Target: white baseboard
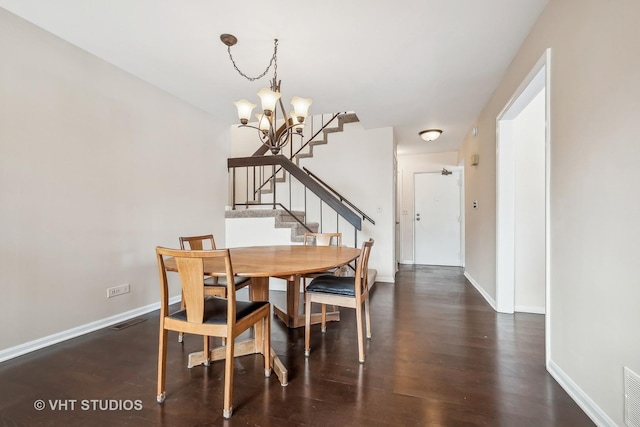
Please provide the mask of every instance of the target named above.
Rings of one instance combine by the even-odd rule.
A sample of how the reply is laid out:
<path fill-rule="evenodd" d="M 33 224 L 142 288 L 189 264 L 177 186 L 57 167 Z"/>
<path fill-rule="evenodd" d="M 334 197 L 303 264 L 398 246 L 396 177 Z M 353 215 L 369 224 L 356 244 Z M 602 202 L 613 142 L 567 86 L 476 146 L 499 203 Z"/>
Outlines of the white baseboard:
<path fill-rule="evenodd" d="M 469 281 L 478 291 L 494 310 L 497 312 L 497 305 L 495 301 L 465 270 L 464 275 Z"/>
<path fill-rule="evenodd" d="M 591 400 L 587 394 L 582 391 L 578 385 L 574 383 L 568 375 L 557 365 L 550 359 L 547 365 L 547 370 L 560 385 L 596 425 L 600 427 L 616 427 L 617 425 L 614 421 Z"/>
<path fill-rule="evenodd" d="M 520 306 L 516 305 L 514 308 L 515 312 L 529 313 L 534 314 L 540 314 L 544 315 L 545 313 L 545 307 L 531 306 Z"/>
<path fill-rule="evenodd" d="M 109 317 L 47 336 L 12 347 L 0 351 L 0 363 L 5 361 L 61 342 L 116 324 L 159 309 L 160 305 L 158 302 Z M 181 296 L 179 295 L 170 299 L 168 303 L 173 304 L 181 300 Z"/>

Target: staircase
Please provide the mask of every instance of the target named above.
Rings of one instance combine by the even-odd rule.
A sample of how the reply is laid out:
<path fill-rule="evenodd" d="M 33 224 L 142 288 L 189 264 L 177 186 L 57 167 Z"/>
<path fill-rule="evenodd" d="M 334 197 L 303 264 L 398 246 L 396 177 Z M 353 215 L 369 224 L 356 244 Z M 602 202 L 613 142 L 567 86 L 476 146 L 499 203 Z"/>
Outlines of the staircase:
<path fill-rule="evenodd" d="M 281 240 L 289 238 L 291 242 L 301 242 L 305 232 L 339 231 L 343 233 L 352 228 L 354 245 L 358 240 L 358 231 L 362 231 L 362 221 L 366 219 L 374 224 L 373 220 L 361 211 L 348 200 L 311 172 L 299 166 L 301 159 L 313 157 L 315 146 L 327 144 L 329 134 L 343 132 L 345 124 L 359 122 L 358 116 L 352 112 L 317 116 L 306 125 L 307 132 L 313 135 L 306 142 L 299 139 L 277 155 L 261 155 L 261 148 L 251 156 L 230 158 L 227 163 L 231 176 L 231 210 L 226 211 L 226 217 L 232 221 L 234 229 L 240 236 L 255 232 L 267 239 L 268 235 Z M 264 232 L 265 220 L 270 217 L 274 219 L 274 227 L 272 232 Z M 232 218 L 256 219 L 246 224 L 245 228 Z M 291 229 L 290 233 L 276 231 L 283 228 Z M 251 228 L 256 224 L 262 224 L 263 229 Z M 314 119 L 316 124 L 314 132 Z"/>

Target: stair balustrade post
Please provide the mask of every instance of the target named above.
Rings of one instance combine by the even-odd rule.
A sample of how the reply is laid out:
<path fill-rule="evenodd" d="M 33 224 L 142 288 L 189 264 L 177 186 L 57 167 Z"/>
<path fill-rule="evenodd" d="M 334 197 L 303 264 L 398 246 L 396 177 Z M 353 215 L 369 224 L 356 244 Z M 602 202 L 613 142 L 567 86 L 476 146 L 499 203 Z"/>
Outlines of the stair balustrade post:
<path fill-rule="evenodd" d="M 273 208 L 275 211 L 276 207 L 276 168 L 275 163 L 272 167 L 272 193 L 273 201 L 272 199 L 273 204 Z"/>
<path fill-rule="evenodd" d="M 236 169 L 234 166 L 232 169 L 232 210 L 236 210 Z"/>

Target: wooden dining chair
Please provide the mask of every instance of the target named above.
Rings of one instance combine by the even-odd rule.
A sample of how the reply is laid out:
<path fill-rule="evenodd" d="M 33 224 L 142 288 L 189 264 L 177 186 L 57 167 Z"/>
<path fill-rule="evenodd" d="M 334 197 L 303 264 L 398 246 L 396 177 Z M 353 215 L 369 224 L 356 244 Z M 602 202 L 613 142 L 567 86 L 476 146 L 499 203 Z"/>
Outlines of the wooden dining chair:
<path fill-rule="evenodd" d="M 189 236 L 179 237 L 179 242 L 181 250 L 217 250 L 213 234 L 207 234 L 209 235 Z M 227 293 L 226 278 L 222 277 L 215 277 L 205 276 L 204 280 L 205 292 L 205 296 L 215 296 L 226 297 Z M 246 287 L 250 284 L 250 278 L 246 277 L 234 277 L 234 283 L 236 290 Z M 180 333 L 177 341 L 182 342 L 184 334 Z M 181 309 L 184 309 L 184 294 L 181 303 Z M 204 350 L 206 353 L 208 350 L 208 338 Z"/>
<path fill-rule="evenodd" d="M 332 233 L 324 233 L 306 232 L 303 237 L 303 245 L 308 246 L 308 245 L 323 246 L 342 246 L 342 233 L 338 232 Z M 319 276 L 328 274 L 339 275 L 341 270 L 344 267 L 340 267 L 329 270 L 320 272 L 307 273 L 302 275 L 302 281 L 303 293 L 306 292 L 307 280 L 315 278 Z M 333 306 L 332 311 L 337 312 L 336 306 Z M 323 304 L 323 309 L 326 310 L 326 308 Z"/>
<path fill-rule="evenodd" d="M 254 336 L 256 340 L 256 348 L 264 355 L 264 371 L 266 377 L 270 376 L 270 305 L 268 301 L 247 302 L 243 301 L 236 301 L 233 269 L 229 251 L 225 249 L 208 251 L 196 250 L 182 250 L 157 247 L 156 251 L 160 282 L 161 297 L 158 366 L 157 399 L 159 403 L 165 402 L 166 392 L 165 388 L 166 376 L 167 346 L 168 331 L 183 332 L 205 336 L 214 336 L 226 338 L 223 403 L 223 418 L 230 418 L 232 414 L 233 373 L 234 361 L 234 339 L 249 328 L 254 327 Z M 204 269 L 204 262 L 208 259 L 218 259 L 225 264 L 227 293 L 227 298 L 205 296 L 202 280 Z M 173 313 L 169 313 L 169 296 L 167 276 L 165 264 L 166 257 L 174 257 L 187 306 Z"/>
<path fill-rule="evenodd" d="M 306 232 L 303 237 L 303 245 L 308 246 L 308 245 L 323 246 L 342 246 L 342 233 L 337 232 L 333 233 L 320 233 Z M 306 279 L 312 279 L 324 274 L 336 274 L 334 273 L 340 269 L 336 268 L 328 271 L 303 274 L 304 285 L 306 288 Z"/>
<path fill-rule="evenodd" d="M 355 308 L 358 340 L 359 363 L 365 362 L 362 316 L 362 309 L 363 305 L 367 338 L 371 338 L 368 279 L 368 262 L 371 249 L 374 243 L 373 238 L 363 243 L 360 255 L 356 265 L 355 277 L 344 277 L 332 275 L 324 275 L 314 278 L 306 288 L 305 299 L 305 356 L 309 356 L 310 350 L 311 308 L 313 302 L 322 304 L 322 332 L 326 331 L 326 304 L 351 308 Z"/>

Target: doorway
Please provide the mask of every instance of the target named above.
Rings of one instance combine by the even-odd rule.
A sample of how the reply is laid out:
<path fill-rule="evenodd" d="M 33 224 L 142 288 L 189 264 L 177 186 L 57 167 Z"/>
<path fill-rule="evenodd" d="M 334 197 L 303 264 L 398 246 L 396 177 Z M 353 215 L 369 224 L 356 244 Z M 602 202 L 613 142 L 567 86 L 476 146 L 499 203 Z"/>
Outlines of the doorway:
<path fill-rule="evenodd" d="M 546 314 L 547 359 L 549 354 L 549 307 L 550 303 L 549 280 L 549 211 L 549 146 L 550 142 L 549 125 L 550 116 L 548 91 L 550 51 L 547 50 L 515 93 L 513 97 L 497 118 L 496 199 L 496 301 L 497 311 L 507 313 L 518 311 Z"/>
<path fill-rule="evenodd" d="M 461 174 L 460 170 L 450 171 L 443 168 L 443 172 L 423 173 L 415 173 L 414 181 L 414 263 L 427 265 L 462 266 L 461 241 Z"/>

